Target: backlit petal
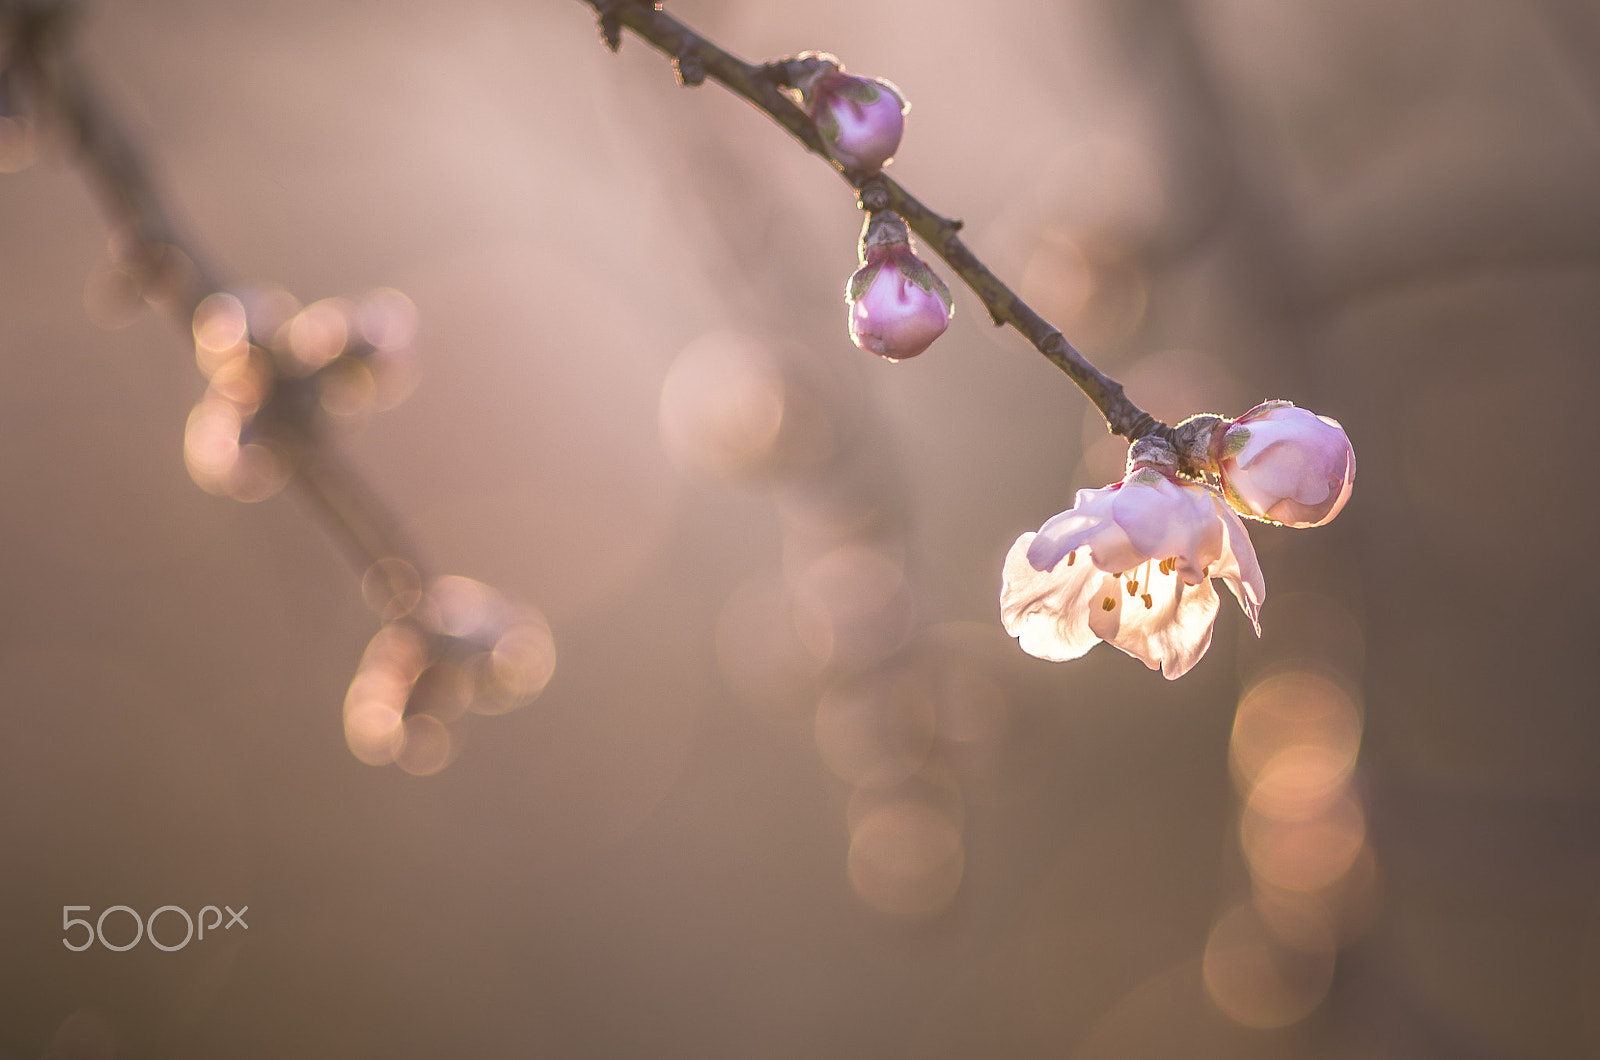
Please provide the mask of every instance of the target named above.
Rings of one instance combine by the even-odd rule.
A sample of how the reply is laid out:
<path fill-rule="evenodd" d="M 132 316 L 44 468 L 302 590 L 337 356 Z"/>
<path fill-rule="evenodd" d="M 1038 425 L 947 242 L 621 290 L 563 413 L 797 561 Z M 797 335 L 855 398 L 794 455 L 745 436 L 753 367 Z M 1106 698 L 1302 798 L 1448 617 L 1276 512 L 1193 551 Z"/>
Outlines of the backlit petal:
<path fill-rule="evenodd" d="M 1259 610 L 1265 595 L 1264 580 L 1244 524 L 1212 486 L 1175 478 L 1156 468 L 1141 466 L 1116 486 L 1078 491 L 1074 508 L 1050 518 L 1038 532 L 1020 536 L 1006 558 L 1000 602 L 1004 626 L 1030 654 L 1053 661 L 1077 658 L 1102 639 L 1173 680 L 1190 670 L 1209 648 L 1219 603 L 1211 578 L 1223 578 L 1259 634 Z"/>
<path fill-rule="evenodd" d="M 1211 571 L 1212 577 L 1221 578 L 1235 596 L 1244 612 L 1251 621 L 1256 634 L 1260 636 L 1260 611 L 1266 592 L 1264 577 L 1246 529 L 1236 513 L 1219 497 L 1213 496 L 1213 502 L 1224 534 L 1225 544 L 1221 557 Z"/>
<path fill-rule="evenodd" d="M 1021 534 L 1006 557 L 1000 598 L 1001 616 L 1005 628 L 1029 654 L 1055 662 L 1081 657 L 1100 640 L 1089 628 L 1089 597 L 1101 584 L 1110 581 L 1109 577 L 1081 558 L 1073 564 L 1058 563 L 1053 571 L 1038 571 L 1028 559 L 1028 549 L 1035 536 L 1032 532 Z"/>
<path fill-rule="evenodd" d="M 1038 570 L 1051 570 L 1066 554 L 1082 547 L 1099 527 L 1110 521 L 1110 503 L 1118 488 L 1113 486 L 1100 489 L 1080 489 L 1076 494 L 1073 507 L 1050 518 L 1033 537 L 1027 555 L 1031 564 Z"/>
<path fill-rule="evenodd" d="M 1218 599 L 1208 579 L 1192 587 L 1175 578 L 1171 583 L 1173 589 L 1152 597 L 1153 608 L 1145 608 L 1138 597 L 1122 596 L 1110 612 L 1096 607 L 1089 612 L 1089 627 L 1102 639 L 1154 669 L 1160 669 L 1166 679 L 1173 680 L 1187 672 L 1199 661 L 1209 647 L 1218 606 Z"/>

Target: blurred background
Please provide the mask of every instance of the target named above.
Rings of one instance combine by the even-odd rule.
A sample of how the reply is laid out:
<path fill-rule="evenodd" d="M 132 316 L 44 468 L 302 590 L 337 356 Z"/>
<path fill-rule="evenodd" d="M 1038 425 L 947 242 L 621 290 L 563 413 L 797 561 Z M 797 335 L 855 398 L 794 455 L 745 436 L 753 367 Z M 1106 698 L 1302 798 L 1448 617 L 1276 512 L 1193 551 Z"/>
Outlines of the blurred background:
<path fill-rule="evenodd" d="M 303 303 L 378 289 L 402 317 L 415 307 L 418 380 L 406 402 L 336 433 L 354 462 L 459 596 L 486 582 L 554 634 L 554 676 L 532 704 L 492 717 L 443 710 L 424 754 L 364 744 L 345 695 L 381 620 L 363 601 L 362 578 L 293 489 L 250 505 L 198 489 L 185 466 L 185 421 L 206 389 L 190 336 L 115 282 L 116 244 L 70 152 L 12 91 L 0 141 L 0 560 L 0 1057 L 695 1056 L 1556 1058 L 1600 1055 L 1600 702 L 1593 689 L 1596 504 L 1588 487 L 1600 313 L 1600 8 L 1573 0 L 1285 5 L 1264 0 L 672 2 L 673 13 L 748 60 L 826 48 L 856 72 L 893 79 L 914 104 L 892 176 L 965 227 L 970 246 L 1154 414 L 1229 413 L 1281 396 L 1343 422 L 1361 461 L 1351 505 L 1322 530 L 1252 529 L 1269 585 L 1259 642 L 1225 596 L 1209 656 L 1175 684 L 1104 645 L 1070 665 L 1027 658 L 997 622 L 999 566 L 1014 538 L 1120 474 L 1123 448 L 1061 374 L 960 289 L 952 329 L 921 358 L 889 365 L 849 345 L 843 298 L 861 218 L 837 175 L 720 87 L 678 88 L 667 60 L 631 37 L 611 56 L 582 3 L 100 2 L 78 25 L 80 56 L 150 154 L 185 227 L 240 283 L 280 285 Z M 174 950 L 63 947 L 62 906 L 243 907 L 246 922 Z M 118 911 L 101 928 L 119 946 L 135 929 Z"/>

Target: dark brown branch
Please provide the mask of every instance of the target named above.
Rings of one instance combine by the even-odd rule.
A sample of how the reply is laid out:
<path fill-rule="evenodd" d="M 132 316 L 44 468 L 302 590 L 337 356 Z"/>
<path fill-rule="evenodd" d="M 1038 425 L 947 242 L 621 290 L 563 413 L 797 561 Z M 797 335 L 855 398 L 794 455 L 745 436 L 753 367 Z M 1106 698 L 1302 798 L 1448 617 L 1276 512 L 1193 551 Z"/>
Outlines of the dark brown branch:
<path fill-rule="evenodd" d="M 982 302 L 997 325 L 1010 324 L 1074 382 L 1103 414 L 1112 432 L 1132 440 L 1153 434 L 1172 440 L 1172 429 L 1127 399 L 1122 385 L 1094 367 L 1063 335 L 1004 284 L 959 238 L 960 224 L 933 212 L 893 179 L 881 174 L 863 174 L 844 169 L 830 156 L 809 115 L 781 89 L 782 63 L 760 66 L 749 64 L 700 36 L 672 16 L 640 0 L 582 0 L 597 11 L 607 43 L 615 49 L 620 40 L 618 27 L 625 27 L 675 61 L 685 84 L 699 84 L 698 75 L 709 77 L 749 101 L 795 137 L 808 150 L 826 159 L 856 191 L 864 209 L 892 209 L 941 257 Z"/>

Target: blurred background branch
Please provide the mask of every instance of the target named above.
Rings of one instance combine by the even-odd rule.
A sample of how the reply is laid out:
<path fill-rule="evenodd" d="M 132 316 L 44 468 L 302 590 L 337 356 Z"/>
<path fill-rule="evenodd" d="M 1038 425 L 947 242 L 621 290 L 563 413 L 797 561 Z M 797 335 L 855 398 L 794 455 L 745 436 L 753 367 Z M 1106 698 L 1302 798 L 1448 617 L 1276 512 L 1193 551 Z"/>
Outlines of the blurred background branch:
<path fill-rule="evenodd" d="M 530 608 L 513 608 L 486 586 L 457 576 L 438 578 L 425 566 L 399 517 L 336 447 L 333 428 L 402 398 L 410 383 L 415 306 L 397 290 L 374 290 L 359 300 L 327 299 L 303 307 L 284 289 L 245 290 L 227 281 L 179 227 L 149 161 L 77 60 L 72 38 L 78 5 L 47 0 L 8 0 L 0 9 L 7 86 L 37 112 L 22 119 L 52 121 L 62 130 L 112 221 L 112 264 L 95 279 L 116 314 L 133 312 L 144 302 L 164 308 L 194 340 L 197 363 L 210 385 L 188 418 L 183 455 L 194 482 L 211 492 L 255 503 L 293 483 L 359 572 L 362 596 L 385 623 L 363 656 L 344 703 L 345 739 L 358 759 L 377 766 L 397 762 L 409 772 L 434 773 L 454 756 L 448 727 L 469 710 L 498 714 L 536 698 L 554 671 L 554 647 L 544 615 Z"/>
<path fill-rule="evenodd" d="M 840 296 L 861 221 L 826 170 L 774 140 L 730 93 L 681 93 L 648 48 L 594 48 L 592 10 L 573 4 L 273 5 L 219 2 L 92 7 L 73 39 L 134 140 L 162 160 L 161 183 L 240 269 L 306 290 L 404 289 L 428 324 L 430 378 L 404 405 L 337 441 L 353 465 L 405 498 L 408 537 L 543 608 L 562 634 L 561 675 L 531 709 L 457 732 L 463 691 L 548 674 L 538 624 L 501 650 L 485 632 L 516 609 L 458 578 L 372 639 L 342 560 L 289 504 L 225 504 L 196 490 L 173 454 L 200 385 L 162 321 L 131 313 L 124 235 L 108 241 L 57 141 L 9 76 L 0 87 L 0 476 L 1 615 L 0 833 L 13 871 L 1 882 L 0 1049 L 9 1056 L 655 1055 L 1380 1058 L 1585 1057 L 1600 1044 L 1600 728 L 1592 693 L 1595 500 L 1568 454 L 1593 450 L 1600 328 L 1600 144 L 1589 6 L 1082 0 L 797 5 L 677 0 L 674 15 L 755 55 L 791 55 L 818 44 L 897 82 L 918 105 L 893 171 L 931 201 L 964 203 L 962 239 L 1157 417 L 1291 396 L 1344 422 L 1363 458 L 1354 501 L 1327 529 L 1253 533 L 1273 582 L 1261 641 L 1222 620 L 1209 656 L 1176 687 L 1104 648 L 1066 669 L 1022 656 L 995 623 L 995 571 L 1014 534 L 1120 470 L 1124 445 L 1041 358 L 995 356 L 1012 339 L 963 311 L 928 356 L 889 366 L 848 345 Z M 175 953 L 64 949 L 60 906 L 250 905 L 251 926 Z M 366 299 L 315 309 L 268 298 L 318 349 Z M 421 578 L 391 563 L 370 595 L 389 616 L 422 597 Z M 360 768 L 394 756 L 394 688 L 419 696 L 402 771 Z M 208 355 L 227 351 L 243 295 L 202 312 Z"/>
<path fill-rule="evenodd" d="M 196 312 L 210 294 L 231 290 L 220 271 L 174 221 L 168 201 L 141 148 L 130 136 L 76 57 L 71 37 L 81 7 L 67 0 L 7 0 L 0 8 L 0 21 L 9 29 L 11 67 L 20 79 L 18 88 L 67 132 L 82 169 L 96 189 L 117 236 L 127 281 L 149 302 L 166 310 L 186 333 L 197 327 Z M 334 445 L 316 420 L 316 405 L 274 418 L 274 440 L 288 457 L 292 477 L 341 546 L 348 550 L 361 573 L 385 558 L 403 560 L 420 573 L 427 569 L 406 537 L 400 521 L 362 477 L 333 451 Z M 246 323 L 249 344 L 265 349 L 275 340 L 257 321 Z M 280 377 L 262 381 L 270 393 L 287 381 Z M 270 358 L 258 358 L 256 363 L 277 377 Z"/>

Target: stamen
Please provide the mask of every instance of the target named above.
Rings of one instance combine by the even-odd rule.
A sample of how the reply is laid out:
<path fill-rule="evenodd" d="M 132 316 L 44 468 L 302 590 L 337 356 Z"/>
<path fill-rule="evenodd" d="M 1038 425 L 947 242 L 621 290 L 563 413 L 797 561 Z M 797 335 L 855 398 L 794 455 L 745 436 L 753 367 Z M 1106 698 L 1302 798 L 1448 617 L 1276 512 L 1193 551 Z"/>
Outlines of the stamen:
<path fill-rule="evenodd" d="M 1113 597 L 1108 596 L 1103 599 L 1101 606 L 1103 610 L 1108 612 L 1114 609 L 1116 605 Z"/>
<path fill-rule="evenodd" d="M 1138 595 L 1141 583 L 1147 588 L 1151 585 L 1151 577 L 1150 566 L 1155 562 L 1153 558 L 1148 559 L 1137 569 L 1139 577 L 1130 576 L 1126 584 L 1128 595 L 1133 596 Z"/>
<path fill-rule="evenodd" d="M 1141 598 L 1146 609 L 1153 609 L 1153 600 L 1151 594 L 1145 592 Z"/>
<path fill-rule="evenodd" d="M 1159 569 L 1162 574 L 1167 575 L 1172 574 L 1175 567 L 1175 557 L 1169 557 L 1162 560 L 1159 565 Z"/>
<path fill-rule="evenodd" d="M 1075 552 L 1069 552 L 1067 556 L 1067 565 L 1070 566 L 1075 562 L 1075 557 L 1076 553 Z"/>

